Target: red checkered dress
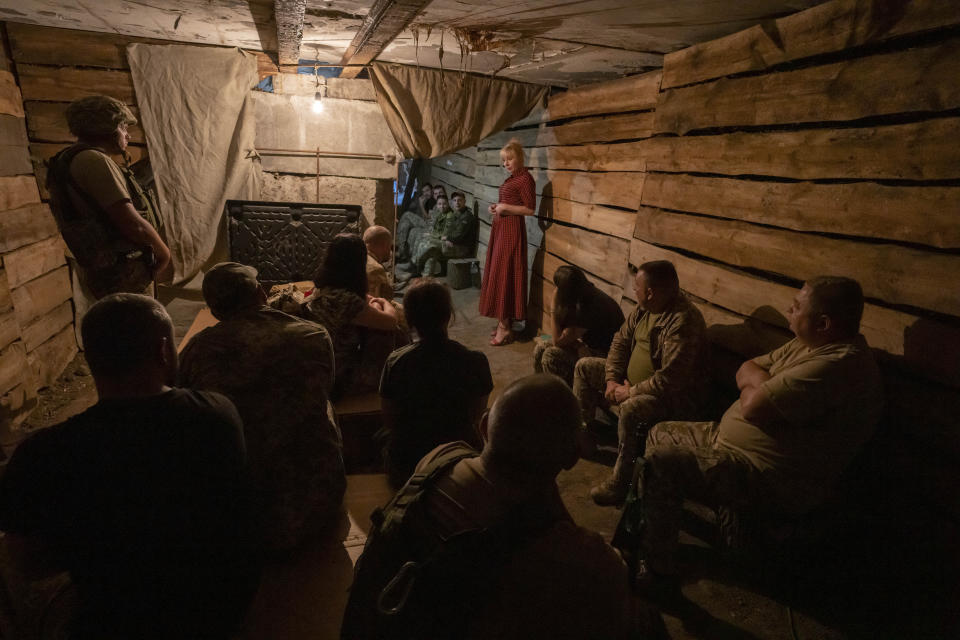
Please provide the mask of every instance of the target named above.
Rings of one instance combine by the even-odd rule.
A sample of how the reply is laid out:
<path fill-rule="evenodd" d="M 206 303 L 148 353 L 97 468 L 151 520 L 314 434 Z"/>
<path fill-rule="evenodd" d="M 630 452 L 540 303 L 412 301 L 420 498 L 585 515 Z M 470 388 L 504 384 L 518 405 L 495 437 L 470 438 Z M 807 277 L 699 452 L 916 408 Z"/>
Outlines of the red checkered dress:
<path fill-rule="evenodd" d="M 479 313 L 484 316 L 499 319 L 525 319 L 527 296 L 527 260 L 525 216 L 506 215 L 495 217 L 492 225 L 484 270 L 479 303 Z M 535 210 L 535 181 L 525 167 L 510 175 L 499 189 L 499 203 L 523 206 Z"/>

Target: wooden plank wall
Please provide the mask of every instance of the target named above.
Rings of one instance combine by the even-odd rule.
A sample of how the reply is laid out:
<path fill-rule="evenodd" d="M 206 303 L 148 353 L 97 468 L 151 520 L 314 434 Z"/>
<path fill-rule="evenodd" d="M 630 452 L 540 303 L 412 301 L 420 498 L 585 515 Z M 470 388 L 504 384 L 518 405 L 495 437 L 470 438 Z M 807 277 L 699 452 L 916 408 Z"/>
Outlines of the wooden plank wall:
<path fill-rule="evenodd" d="M 48 206 L 42 203 L 30 156 L 24 106 L 12 63 L 6 56 L 6 33 L 0 23 L 0 144 L 0 444 L 9 445 L 21 437 L 16 428 L 36 406 L 38 389 L 51 383 L 76 354 L 70 284 L 62 240 Z"/>
<path fill-rule="evenodd" d="M 960 155 L 955 141 L 960 135 L 960 14 L 933 0 L 900 3 L 896 13 L 883 1 L 835 0 L 776 22 L 666 55 L 652 137 L 635 154 L 647 170 L 631 246 L 631 264 L 661 257 L 676 262 L 684 288 L 709 303 L 720 324 L 769 334 L 787 326 L 784 315 L 797 286 L 813 275 L 828 273 L 856 277 L 868 298 L 861 330 L 882 357 L 889 392 L 884 438 L 893 474 L 919 479 L 916 494 L 941 513 L 960 519 L 960 431 L 956 411 L 960 406 Z M 749 356 L 750 341 L 733 342 L 715 329 L 714 338 L 739 356 Z"/>
<path fill-rule="evenodd" d="M 927 0 L 898 3 L 896 12 L 883 0 L 835 0 L 797 14 L 667 55 L 662 71 L 575 89 L 551 96 L 546 113 L 539 113 L 478 144 L 472 184 L 468 171 L 449 171 L 450 156 L 433 161 L 433 178 L 473 190 L 484 212 L 504 177 L 496 150 L 512 136 L 524 143 L 539 192 L 538 217 L 528 220 L 529 240 L 536 253 L 530 303 L 534 314 L 549 315 L 552 271 L 565 262 L 578 265 L 628 310 L 633 307 L 630 266 L 654 259 L 672 259 L 685 289 L 704 312 L 718 355 L 718 377 L 729 387 L 738 362 L 773 348 L 790 337 L 785 314 L 794 293 L 806 278 L 825 273 L 855 277 L 868 297 L 861 330 L 882 360 L 889 397 L 878 459 L 885 477 L 906 478 L 912 498 L 956 522 L 960 515 L 960 250 L 960 15 L 950 3 Z"/>

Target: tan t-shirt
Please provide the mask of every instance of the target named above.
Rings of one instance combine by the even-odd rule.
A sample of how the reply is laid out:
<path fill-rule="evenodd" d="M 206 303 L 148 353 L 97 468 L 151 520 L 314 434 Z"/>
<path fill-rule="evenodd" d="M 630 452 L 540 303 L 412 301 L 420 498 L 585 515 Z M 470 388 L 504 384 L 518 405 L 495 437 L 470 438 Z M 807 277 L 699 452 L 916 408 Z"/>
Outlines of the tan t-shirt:
<path fill-rule="evenodd" d="M 384 298 L 390 301 L 393 297 L 393 289 L 389 281 L 389 277 L 384 267 L 372 256 L 368 254 L 367 259 L 366 269 L 368 285 L 368 294 L 377 297 Z"/>
<path fill-rule="evenodd" d="M 641 316 L 634 332 L 633 341 L 633 347 L 627 368 L 627 378 L 632 385 L 639 384 L 651 376 L 655 371 L 651 355 L 650 344 L 650 333 L 660 315 L 647 312 Z"/>
<path fill-rule="evenodd" d="M 105 209 L 124 199 L 130 199 L 125 179 L 119 167 L 108 155 L 96 150 L 88 149 L 77 153 L 70 165 L 70 172 L 71 176 L 78 186 L 98 203 L 101 208 Z"/>
<path fill-rule="evenodd" d="M 778 425 L 761 428 L 744 419 L 739 399 L 726 411 L 719 425 L 718 444 L 739 453 L 761 472 L 774 493 L 773 500 L 790 512 L 803 513 L 821 501 L 824 493 L 833 484 L 874 430 L 879 419 L 883 401 L 880 372 L 863 337 L 858 336 L 849 342 L 835 342 L 812 350 L 796 338 L 771 353 L 754 359 L 755 363 L 769 372 L 772 378 L 763 384 L 764 392 L 783 418 Z"/>

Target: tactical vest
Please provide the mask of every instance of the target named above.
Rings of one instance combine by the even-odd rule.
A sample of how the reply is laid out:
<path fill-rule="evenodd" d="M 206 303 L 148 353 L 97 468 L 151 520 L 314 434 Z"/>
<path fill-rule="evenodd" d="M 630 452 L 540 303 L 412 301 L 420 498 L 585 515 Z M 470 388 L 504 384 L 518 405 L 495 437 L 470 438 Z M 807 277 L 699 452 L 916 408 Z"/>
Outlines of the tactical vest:
<path fill-rule="evenodd" d="M 93 197 L 77 184 L 70 172 L 70 166 L 78 153 L 87 150 L 103 151 L 92 146 L 77 143 L 61 151 L 48 161 L 47 187 L 50 194 L 50 206 L 62 236 L 79 267 L 78 275 L 82 283 L 97 299 L 114 292 L 142 292 L 152 280 L 153 255 L 151 247 L 137 246 L 125 239 L 115 227 L 106 212 Z M 159 228 L 153 202 L 136 180 L 130 170 L 124 167 L 121 171 L 125 178 L 127 189 L 134 207 L 154 228 Z M 83 201 L 85 208 L 77 207 L 75 198 Z"/>

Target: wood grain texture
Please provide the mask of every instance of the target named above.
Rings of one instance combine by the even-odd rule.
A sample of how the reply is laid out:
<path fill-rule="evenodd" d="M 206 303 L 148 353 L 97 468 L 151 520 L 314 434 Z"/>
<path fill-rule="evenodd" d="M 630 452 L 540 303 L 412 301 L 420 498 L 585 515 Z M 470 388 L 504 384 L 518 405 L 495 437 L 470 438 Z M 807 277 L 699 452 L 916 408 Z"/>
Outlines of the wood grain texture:
<path fill-rule="evenodd" d="M 656 108 L 662 72 L 658 70 L 638 75 L 584 86 L 551 96 L 548 101 L 548 112 L 550 120 L 603 113 L 615 113 L 651 109 Z"/>
<path fill-rule="evenodd" d="M 873 116 L 915 112 L 937 112 L 960 107 L 960 83 L 944 81 L 960 76 L 960 39 L 955 38 L 938 44 L 779 73 L 731 79 L 722 79 L 705 84 L 664 91 L 657 106 L 655 130 L 660 133 L 684 134 L 693 130 L 723 127 L 769 125 L 853 120 Z"/>
<path fill-rule="evenodd" d="M 33 170 L 27 146 L 0 144 L 0 176 L 12 176 L 28 174 L 32 174 Z"/>
<path fill-rule="evenodd" d="M 553 197 L 542 197 L 539 202 L 537 210 L 537 216 L 548 223 L 554 221 L 579 226 L 596 232 L 623 238 L 629 241 L 633 236 L 633 229 L 637 215 L 632 211 L 628 211 L 596 205 L 589 205 Z"/>
<path fill-rule="evenodd" d="M 27 128 L 31 140 L 41 142 L 72 142 L 77 139 L 70 131 L 66 123 L 65 111 L 70 102 L 45 102 L 29 101 L 24 104 Z M 145 144 L 145 135 L 138 123 L 128 127 L 131 142 Z M 135 107 L 131 107 L 132 114 L 139 119 L 139 110 Z"/>
<path fill-rule="evenodd" d="M 456 153 L 432 159 L 432 165 L 450 171 L 472 178 L 474 174 L 476 166 L 475 160 L 459 154 Z"/>
<path fill-rule="evenodd" d="M 19 287 L 11 289 L 11 295 L 14 309 L 21 327 L 27 326 L 37 318 L 49 312 L 72 297 L 70 275 L 67 267 L 65 266 L 45 275 L 30 281 Z"/>
<path fill-rule="evenodd" d="M 652 139 L 638 142 L 573 146 L 541 147 L 529 149 L 526 155 L 526 167 L 531 168 L 558 170 L 564 169 L 583 171 L 645 171 L 647 162 L 647 148 Z M 490 166 L 499 165 L 499 150 L 478 151 L 478 163 Z"/>
<path fill-rule="evenodd" d="M 27 147 L 28 139 L 25 124 L 25 119 L 21 117 L 5 114 L 0 116 L 0 145 Z"/>
<path fill-rule="evenodd" d="M 544 234 L 542 247 L 547 251 L 611 283 L 621 282 L 627 265 L 630 243 L 622 239 L 595 233 L 585 230 L 556 224 L 549 227 Z"/>
<path fill-rule="evenodd" d="M 132 77 L 129 71 L 86 68 L 42 66 L 18 63 L 17 68 L 24 100 L 37 100 L 67 102 L 84 97 L 102 94 L 113 97 L 128 105 L 136 105 L 136 100 Z"/>
<path fill-rule="evenodd" d="M 21 332 L 23 341 L 28 353 L 34 350 L 67 326 L 73 327 L 73 308 L 71 300 L 67 300 L 49 312 L 36 319 L 30 324 L 22 328 Z"/>
<path fill-rule="evenodd" d="M 738 73 L 767 69 L 775 65 L 825 53 L 833 53 L 861 45 L 880 42 L 894 38 L 960 24 L 960 13 L 952 3 L 939 0 L 915 0 L 893 3 L 886 0 L 835 0 L 786 17 L 762 23 L 731 35 L 666 54 L 664 58 L 662 87 L 666 89 Z"/>
<path fill-rule="evenodd" d="M 464 191 L 467 193 L 474 194 L 476 184 L 473 178 L 448 170 L 434 164 L 431 168 L 432 178 L 434 182 L 440 180 L 453 187 L 457 190 Z M 448 195 L 450 195 L 449 188 Z"/>
<path fill-rule="evenodd" d="M 48 238 L 57 234 L 57 226 L 48 205 L 37 203 L 6 211 L 0 211 L 0 253 L 6 253 L 26 245 Z"/>
<path fill-rule="evenodd" d="M 18 287 L 33 279 L 50 272 L 67 262 L 64 254 L 65 248 L 62 238 L 58 234 L 35 243 L 24 246 L 4 255 L 3 259 L 9 285 L 11 289 Z"/>
<path fill-rule="evenodd" d="M 620 115 L 582 118 L 557 126 L 549 126 L 500 132 L 481 141 L 477 146 L 482 149 L 500 149 L 512 139 L 518 140 L 524 148 L 533 147 L 567 145 L 642 139 L 653 135 L 655 116 L 653 111 Z"/>
<path fill-rule="evenodd" d="M 890 186 L 873 182 L 833 183 L 754 181 L 691 175 L 651 173 L 645 179 L 642 200 L 644 205 L 753 222 L 801 231 L 809 231 L 888 239 L 946 248 L 960 248 L 960 186 Z"/>
<path fill-rule="evenodd" d="M 20 341 L 16 341 L 0 351 L 0 394 L 4 394 L 18 385 L 27 377 L 29 369 L 24 344 Z"/>
<path fill-rule="evenodd" d="M 642 206 L 636 217 L 636 237 L 647 242 L 679 248 L 738 267 L 746 267 L 783 275 L 801 281 L 826 272 L 851 277 L 859 281 L 866 296 L 894 304 L 912 306 L 960 316 L 960 255 L 928 252 L 892 244 L 867 243 L 762 227 L 748 223 L 680 214 Z"/>
<path fill-rule="evenodd" d="M 10 115 L 16 117 L 24 117 L 23 102 L 21 91 L 10 71 L 0 70 L 0 114 Z"/>
<path fill-rule="evenodd" d="M 548 281 L 553 282 L 554 274 L 559 267 L 564 266 L 576 266 L 565 260 L 546 251 L 542 251 L 537 254 L 534 264 L 533 271 Z M 620 285 L 608 282 L 598 277 L 591 273 L 584 272 L 589 281 L 602 291 L 618 302 L 623 294 L 623 290 Z"/>
<path fill-rule="evenodd" d="M 36 179 L 32 176 L 14 176 L 12 177 L 0 177 L 0 213 L 32 204 L 41 202 Z"/>
<path fill-rule="evenodd" d="M 784 177 L 804 180 L 823 179 L 859 179 L 947 180 L 960 178 L 960 146 L 954 142 L 960 137 L 960 118 L 936 118 L 918 123 L 874 127 L 755 133 L 737 133 L 709 136 L 660 137 L 634 143 L 645 160 L 643 164 L 648 171 L 713 173 L 727 175 L 755 175 Z"/>
<path fill-rule="evenodd" d="M 12 308 L 0 312 L 0 351 L 16 340 L 20 339 L 20 327 Z"/>
<path fill-rule="evenodd" d="M 66 367 L 76 355 L 78 351 L 73 325 L 68 325 L 51 338 L 27 354 L 27 360 L 41 388 L 53 384 Z"/>

